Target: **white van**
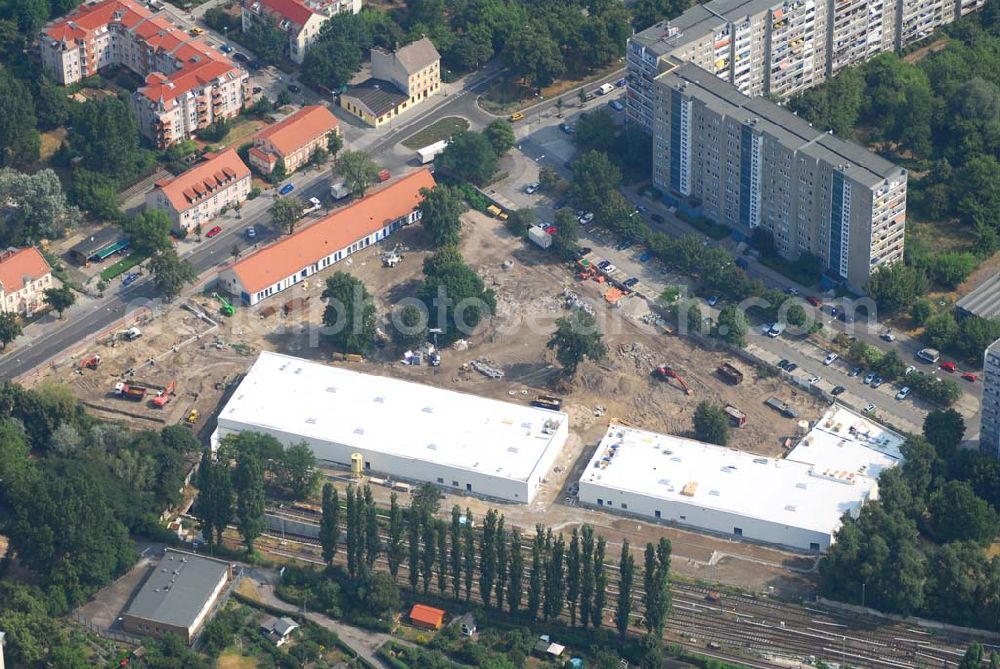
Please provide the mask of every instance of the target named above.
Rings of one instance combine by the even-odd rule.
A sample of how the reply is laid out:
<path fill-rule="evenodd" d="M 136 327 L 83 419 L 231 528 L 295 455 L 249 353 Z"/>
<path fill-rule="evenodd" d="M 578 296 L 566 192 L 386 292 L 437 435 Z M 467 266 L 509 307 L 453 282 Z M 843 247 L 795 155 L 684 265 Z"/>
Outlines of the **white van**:
<path fill-rule="evenodd" d="M 614 84 L 608 83 L 603 84 L 597 89 L 593 92 L 597 95 L 605 95 L 611 93 L 615 88 Z"/>
<path fill-rule="evenodd" d="M 932 364 L 937 363 L 940 357 L 940 353 L 938 350 L 931 348 L 924 348 L 917 353 L 917 357 L 924 361 Z"/>

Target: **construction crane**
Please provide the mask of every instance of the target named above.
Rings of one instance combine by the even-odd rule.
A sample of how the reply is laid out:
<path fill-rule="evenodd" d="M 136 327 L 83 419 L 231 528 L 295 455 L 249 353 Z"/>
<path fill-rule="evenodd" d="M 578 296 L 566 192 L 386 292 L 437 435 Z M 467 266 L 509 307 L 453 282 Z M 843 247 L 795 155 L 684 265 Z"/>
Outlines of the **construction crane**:
<path fill-rule="evenodd" d="M 83 359 L 80 364 L 79 369 L 81 370 L 86 369 L 90 369 L 95 370 L 102 364 L 102 359 L 100 355 L 95 355 Z"/>
<path fill-rule="evenodd" d="M 213 296 L 221 303 L 220 311 L 223 315 L 228 316 L 234 316 L 236 308 L 225 298 L 217 293 L 213 293 Z"/>
<path fill-rule="evenodd" d="M 689 388 L 681 376 L 668 364 L 660 364 L 654 371 L 654 376 L 659 379 L 665 381 L 668 379 L 675 379 L 679 384 L 687 395 L 692 395 L 693 391 Z"/>

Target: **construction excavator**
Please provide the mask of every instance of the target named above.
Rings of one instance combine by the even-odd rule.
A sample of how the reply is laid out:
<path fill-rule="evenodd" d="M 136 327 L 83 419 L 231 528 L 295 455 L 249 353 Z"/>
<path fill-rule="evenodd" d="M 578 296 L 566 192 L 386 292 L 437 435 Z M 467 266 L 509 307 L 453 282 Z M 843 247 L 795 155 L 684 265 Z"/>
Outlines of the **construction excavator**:
<path fill-rule="evenodd" d="M 79 368 L 80 370 L 87 369 L 95 370 L 102 364 L 102 359 L 100 355 L 95 355 L 83 359 L 80 364 Z"/>
<path fill-rule="evenodd" d="M 158 408 L 163 408 L 170 400 L 171 395 L 175 394 L 177 384 L 176 380 L 172 380 L 167 386 L 158 392 L 151 400 L 152 405 Z"/>
<path fill-rule="evenodd" d="M 653 373 L 654 377 L 663 381 L 670 379 L 675 379 L 687 395 L 692 395 L 693 391 L 689 388 L 681 376 L 668 364 L 661 364 L 654 369 Z"/>

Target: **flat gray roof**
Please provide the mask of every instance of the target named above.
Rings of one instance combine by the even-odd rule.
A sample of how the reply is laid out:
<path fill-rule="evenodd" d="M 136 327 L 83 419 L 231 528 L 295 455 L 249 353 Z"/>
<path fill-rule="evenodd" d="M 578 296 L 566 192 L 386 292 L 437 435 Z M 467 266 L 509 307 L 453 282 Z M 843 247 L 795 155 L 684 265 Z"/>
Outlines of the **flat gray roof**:
<path fill-rule="evenodd" d="M 128 609 L 127 615 L 146 620 L 178 627 L 190 628 L 209 600 L 221 580 L 228 576 L 229 563 L 218 560 L 167 548 L 165 553 L 145 582 Z"/>
<path fill-rule="evenodd" d="M 956 309 L 967 314 L 984 318 L 992 318 L 1000 316 L 1000 272 L 987 279 L 973 290 L 961 298 L 956 304 Z"/>
<path fill-rule="evenodd" d="M 812 127 L 808 122 L 780 106 L 762 97 L 751 98 L 741 93 L 736 87 L 691 63 L 683 62 L 658 77 L 657 82 L 672 88 L 684 83 L 697 88 L 700 92 L 695 96 L 711 110 L 742 122 L 753 120 L 755 128 L 774 137 L 788 148 L 833 165 L 846 167 L 845 176 L 871 187 L 906 171 L 893 163 L 869 151 L 863 147 Z"/>
<path fill-rule="evenodd" d="M 694 5 L 677 17 L 660 22 L 634 35 L 632 39 L 638 41 L 659 56 L 667 55 L 679 46 L 714 33 L 729 22 L 738 23 L 748 17 L 781 5 L 781 0 L 712 0 L 707 3 Z"/>

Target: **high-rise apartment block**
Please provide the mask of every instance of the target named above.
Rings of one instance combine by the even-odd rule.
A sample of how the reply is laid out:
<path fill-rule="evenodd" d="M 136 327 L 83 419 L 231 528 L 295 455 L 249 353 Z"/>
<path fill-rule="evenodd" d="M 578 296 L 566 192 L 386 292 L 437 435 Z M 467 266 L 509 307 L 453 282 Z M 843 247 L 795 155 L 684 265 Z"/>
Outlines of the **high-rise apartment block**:
<path fill-rule="evenodd" d="M 822 82 L 847 66 L 860 63 L 884 51 L 898 49 L 928 36 L 935 28 L 982 7 L 986 0 L 711 0 L 704 4 L 696 5 L 674 19 L 663 21 L 631 37 L 627 46 L 627 65 L 629 74 L 628 119 L 650 132 L 652 127 L 652 80 L 666 67 L 671 56 L 694 63 L 730 83 L 747 95 L 789 96 Z"/>
<path fill-rule="evenodd" d="M 145 78 L 145 84 L 134 93 L 131 100 L 141 133 L 160 149 L 187 138 L 218 120 L 237 116 L 252 95 L 248 73 L 203 39 L 193 37 L 175 26 L 165 13 L 154 13 L 135 0 L 104 0 L 96 3 L 82 5 L 66 17 L 47 26 L 40 36 L 40 48 L 43 65 L 63 85 L 73 84 L 110 67 L 123 66 Z"/>
<path fill-rule="evenodd" d="M 983 386 L 981 406 L 980 451 L 995 458 L 1000 458 L 1000 339 L 988 346 L 984 354 L 983 377 Z"/>
<path fill-rule="evenodd" d="M 903 256 L 907 171 L 857 145 L 816 129 L 802 119 L 766 99 L 750 97 L 696 65 L 674 59 L 652 85 L 653 181 L 684 207 L 749 236 L 759 228 L 771 233 L 778 254 L 792 260 L 807 252 L 821 259 L 826 277 L 859 293 L 873 270 L 900 261 Z"/>

